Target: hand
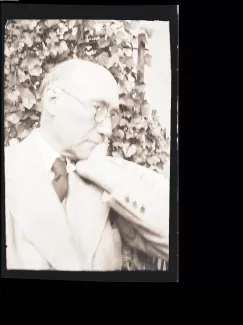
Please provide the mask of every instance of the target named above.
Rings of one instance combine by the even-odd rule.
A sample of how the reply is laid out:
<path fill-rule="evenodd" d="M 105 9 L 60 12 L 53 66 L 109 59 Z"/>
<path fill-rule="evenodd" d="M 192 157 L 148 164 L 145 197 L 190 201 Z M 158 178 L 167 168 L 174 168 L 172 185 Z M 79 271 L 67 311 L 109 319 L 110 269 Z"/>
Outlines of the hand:
<path fill-rule="evenodd" d="M 82 177 L 86 179 L 95 184 L 109 193 L 112 193 L 121 180 L 122 178 L 122 167 L 118 166 L 109 160 L 106 155 L 107 149 L 107 145 L 104 143 L 100 143 L 102 144 L 96 146 L 96 147 L 92 152 L 89 158 L 86 160 L 79 161 L 76 165 L 76 169 L 78 174 Z"/>

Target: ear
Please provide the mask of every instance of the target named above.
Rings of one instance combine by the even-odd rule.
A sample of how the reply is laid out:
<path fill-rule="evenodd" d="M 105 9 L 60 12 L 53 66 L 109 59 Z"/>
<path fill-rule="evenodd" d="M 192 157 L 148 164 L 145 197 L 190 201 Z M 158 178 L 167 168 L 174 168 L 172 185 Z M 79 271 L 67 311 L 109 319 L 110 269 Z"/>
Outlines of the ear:
<path fill-rule="evenodd" d="M 55 116 L 57 112 L 57 107 L 58 93 L 56 89 L 51 87 L 49 87 L 44 91 L 43 98 L 44 106 L 46 111 L 48 111 L 51 115 Z"/>

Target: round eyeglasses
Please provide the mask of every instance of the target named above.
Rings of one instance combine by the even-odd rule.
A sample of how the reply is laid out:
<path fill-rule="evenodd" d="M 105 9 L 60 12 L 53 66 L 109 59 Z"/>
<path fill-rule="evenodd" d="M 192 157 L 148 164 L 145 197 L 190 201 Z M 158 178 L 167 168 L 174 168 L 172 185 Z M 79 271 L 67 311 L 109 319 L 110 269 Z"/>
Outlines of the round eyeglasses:
<path fill-rule="evenodd" d="M 112 129 L 114 129 L 118 126 L 120 119 L 120 114 L 118 110 L 119 109 L 114 108 L 109 111 L 109 114 L 108 111 L 108 106 L 105 102 L 101 101 L 95 101 L 95 103 L 94 104 L 90 104 L 96 109 L 96 111 L 94 115 L 94 120 L 96 124 L 99 124 L 105 121 L 107 117 L 110 117 L 112 126 Z M 61 88 L 61 90 L 68 94 L 70 96 L 79 101 L 81 104 L 86 106 L 84 102 L 83 102 L 78 98 L 66 90 Z"/>

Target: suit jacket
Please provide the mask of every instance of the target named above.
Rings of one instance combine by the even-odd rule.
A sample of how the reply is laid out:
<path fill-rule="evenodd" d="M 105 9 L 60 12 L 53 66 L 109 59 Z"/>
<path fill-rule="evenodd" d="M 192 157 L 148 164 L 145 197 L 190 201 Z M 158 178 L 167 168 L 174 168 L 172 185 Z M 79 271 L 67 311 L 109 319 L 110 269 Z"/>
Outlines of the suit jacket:
<path fill-rule="evenodd" d="M 122 265 L 122 238 L 126 244 L 150 255 L 168 260 L 169 224 L 169 182 L 162 176 L 135 164 L 119 159 L 109 158 L 115 163 L 120 165 L 124 174 L 123 180 L 113 193 L 106 193 L 96 186 L 85 181 L 74 172 L 69 175 L 69 191 L 66 201 L 66 210 L 64 210 L 49 180 L 38 150 L 35 131 L 30 136 L 16 146 L 5 148 L 5 187 L 6 227 L 6 261 L 7 269 L 46 270 L 80 271 L 85 270 L 120 270 Z M 115 220 L 115 226 L 111 224 L 109 216 L 110 208 L 117 212 L 118 216 Z"/>

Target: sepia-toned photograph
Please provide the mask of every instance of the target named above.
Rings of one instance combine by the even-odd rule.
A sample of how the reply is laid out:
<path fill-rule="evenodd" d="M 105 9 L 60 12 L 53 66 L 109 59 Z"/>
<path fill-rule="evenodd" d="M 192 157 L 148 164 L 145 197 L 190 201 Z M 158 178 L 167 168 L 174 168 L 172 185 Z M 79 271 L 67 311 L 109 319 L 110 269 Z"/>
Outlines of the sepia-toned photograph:
<path fill-rule="evenodd" d="M 46 271 L 169 271 L 170 204 L 171 109 L 171 50 L 169 21 L 121 20 L 6 20 L 4 39 L 4 150 L 6 270 Z"/>

